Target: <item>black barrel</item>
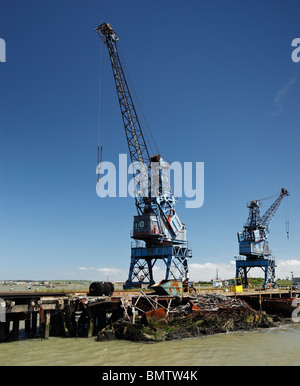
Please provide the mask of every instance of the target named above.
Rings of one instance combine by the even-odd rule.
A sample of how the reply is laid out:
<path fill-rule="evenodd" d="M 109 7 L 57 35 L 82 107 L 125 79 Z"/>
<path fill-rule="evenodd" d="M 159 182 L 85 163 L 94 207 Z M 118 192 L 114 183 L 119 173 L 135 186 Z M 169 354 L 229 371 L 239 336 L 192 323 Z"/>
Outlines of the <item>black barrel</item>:
<path fill-rule="evenodd" d="M 110 287 L 110 293 L 111 295 L 114 291 L 114 287 L 113 283 L 109 282 L 108 283 Z"/>
<path fill-rule="evenodd" d="M 103 286 L 101 282 L 94 282 L 90 284 L 89 291 L 89 295 L 100 296 L 103 294 Z"/>
<path fill-rule="evenodd" d="M 112 294 L 114 290 L 114 285 L 110 282 L 93 282 L 90 284 L 89 291 L 89 295 L 92 296 L 101 296 L 103 295 L 108 296 Z"/>
<path fill-rule="evenodd" d="M 114 287 L 112 283 L 110 282 L 105 282 L 103 283 L 104 287 L 104 292 L 106 296 L 110 296 L 114 291 Z"/>

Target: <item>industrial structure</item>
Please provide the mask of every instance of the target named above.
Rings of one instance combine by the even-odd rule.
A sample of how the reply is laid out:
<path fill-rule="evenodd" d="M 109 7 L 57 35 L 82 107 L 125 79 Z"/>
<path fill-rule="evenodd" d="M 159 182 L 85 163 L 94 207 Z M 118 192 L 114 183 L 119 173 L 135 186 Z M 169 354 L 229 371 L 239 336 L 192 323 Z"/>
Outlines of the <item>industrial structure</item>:
<path fill-rule="evenodd" d="M 275 286 L 275 271 L 276 265 L 275 258 L 272 256 L 267 239 L 270 232 L 270 224 L 282 201 L 290 193 L 283 187 L 279 195 L 275 201 L 262 216 L 260 212 L 261 204 L 261 200 L 255 200 L 250 202 L 247 206 L 249 209 L 249 216 L 242 232 L 238 232 L 239 254 L 246 257 L 236 257 L 236 278 L 242 277 L 244 281 L 244 285 L 248 287 L 248 280 L 247 275 L 250 269 L 256 267 L 260 267 L 264 272 L 264 286 Z"/>
<path fill-rule="evenodd" d="M 134 216 L 132 237 L 134 241 L 131 248 L 131 256 L 128 280 L 126 282 L 124 288 L 140 287 L 143 283 L 151 287 L 155 282 L 153 276 L 153 268 L 158 259 L 166 264 L 165 280 L 172 279 L 180 280 L 187 282 L 189 277 L 188 264 L 188 259 L 193 256 L 186 240 L 186 228 L 179 218 L 175 208 L 176 200 L 169 186 L 168 175 L 168 163 L 158 154 L 150 157 L 145 139 L 119 56 L 117 46 L 118 37 L 109 23 L 103 23 L 95 30 L 103 41 L 108 50 L 112 68 L 119 103 L 133 170 L 135 186 L 135 202 L 138 214 Z"/>

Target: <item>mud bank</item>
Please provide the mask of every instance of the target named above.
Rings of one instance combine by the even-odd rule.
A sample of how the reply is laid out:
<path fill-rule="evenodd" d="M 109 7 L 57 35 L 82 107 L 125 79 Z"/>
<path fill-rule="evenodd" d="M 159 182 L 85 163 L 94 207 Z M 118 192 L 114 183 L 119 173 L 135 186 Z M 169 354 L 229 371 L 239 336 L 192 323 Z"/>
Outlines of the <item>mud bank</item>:
<path fill-rule="evenodd" d="M 114 322 L 107 326 L 98 333 L 97 340 L 120 339 L 145 342 L 159 342 L 167 340 L 172 340 L 195 337 L 203 335 L 207 335 L 260 328 L 267 328 L 272 327 L 278 324 L 278 320 L 276 320 L 264 312 L 254 310 L 245 302 L 241 300 L 229 298 L 222 295 L 213 294 L 211 295 L 197 296 L 188 300 L 187 304 L 182 304 L 182 301 L 177 301 L 177 305 L 168 310 L 163 307 L 158 307 L 140 314 L 133 319 L 130 318 L 130 314 L 128 311 L 127 316 Z"/>

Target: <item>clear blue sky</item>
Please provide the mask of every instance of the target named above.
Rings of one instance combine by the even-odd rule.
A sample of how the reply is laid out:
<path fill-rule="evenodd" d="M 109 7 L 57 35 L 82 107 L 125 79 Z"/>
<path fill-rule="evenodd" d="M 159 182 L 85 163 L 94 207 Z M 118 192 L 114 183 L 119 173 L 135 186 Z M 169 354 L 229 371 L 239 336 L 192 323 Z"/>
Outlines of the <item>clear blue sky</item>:
<path fill-rule="evenodd" d="M 300 37 L 299 17 L 300 1 L 171 0 L 59 1 L 18 0 L 0 0 L 0 37 L 6 41 L 7 63 L 0 63 L 0 227 L 0 279 L 98 279 L 123 280 L 127 278 L 130 255 L 130 232 L 136 209 L 132 198 L 109 198 L 101 200 L 95 193 L 98 132 L 99 52 L 103 43 L 93 29 L 103 22 L 110 22 L 120 38 L 119 48 L 160 151 L 169 161 L 205 162 L 205 202 L 201 209 L 186 209 L 181 201 L 178 206 L 179 215 L 187 227 L 187 235 L 192 247 L 191 279 L 211 279 L 217 267 L 221 276 L 234 274 L 234 267 L 231 262 L 238 253 L 237 231 L 241 230 L 248 215 L 247 201 L 271 196 L 283 187 L 289 189 L 290 240 L 286 240 L 284 204 L 279 210 L 273 221 L 269 238 L 270 246 L 280 264 L 277 276 L 300 275 L 299 235 L 300 221 L 299 144 L 300 63 L 291 61 L 292 39 Z M 107 57 L 104 95 L 103 136 L 103 160 L 115 162 L 120 154 L 128 151 L 111 70 Z"/>

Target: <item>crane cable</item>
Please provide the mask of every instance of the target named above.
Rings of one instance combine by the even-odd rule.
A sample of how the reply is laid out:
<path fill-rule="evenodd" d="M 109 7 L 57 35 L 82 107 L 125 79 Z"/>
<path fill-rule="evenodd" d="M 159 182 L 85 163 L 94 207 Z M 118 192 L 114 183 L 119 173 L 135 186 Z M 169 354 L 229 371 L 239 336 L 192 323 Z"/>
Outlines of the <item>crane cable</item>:
<path fill-rule="evenodd" d="M 279 196 L 280 192 L 278 192 L 276 193 L 271 196 L 257 200 L 254 201 L 264 201 L 272 199 L 278 196 Z"/>
<path fill-rule="evenodd" d="M 288 200 L 288 196 L 286 196 L 285 214 L 285 221 L 286 227 L 287 239 L 289 239 L 289 233 L 290 235 L 289 228 L 289 213 Z"/>
<path fill-rule="evenodd" d="M 100 45 L 99 64 L 99 83 L 98 116 L 98 144 L 97 165 L 97 183 L 99 183 L 100 177 L 100 172 L 102 159 L 103 141 L 103 130 L 101 130 L 103 125 L 102 126 L 103 120 L 103 99 L 105 75 L 106 61 L 104 55 L 104 66 L 103 63 L 103 52 L 102 45 Z M 101 76 L 102 78 L 102 73 L 103 71 L 103 81 L 102 83 Z M 103 70 L 102 71 L 102 66 L 103 66 Z"/>

